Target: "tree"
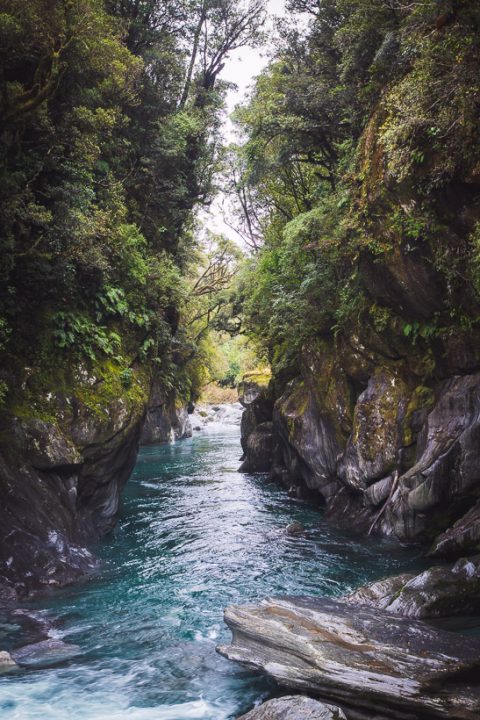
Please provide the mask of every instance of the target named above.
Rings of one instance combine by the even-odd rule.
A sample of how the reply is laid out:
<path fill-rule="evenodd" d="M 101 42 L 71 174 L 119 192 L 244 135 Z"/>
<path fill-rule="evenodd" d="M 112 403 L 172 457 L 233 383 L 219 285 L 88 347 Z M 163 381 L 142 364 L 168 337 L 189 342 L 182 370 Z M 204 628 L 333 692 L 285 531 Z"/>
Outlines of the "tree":
<path fill-rule="evenodd" d="M 182 95 L 180 101 L 180 107 L 184 107 L 191 92 L 195 68 L 198 66 L 198 74 L 195 86 L 195 103 L 201 107 L 204 103 L 204 93 L 212 89 L 228 55 L 234 50 L 245 45 L 254 46 L 261 38 L 260 31 L 265 20 L 265 0 L 251 0 L 236 2 L 229 0 L 191 0 L 188 13 L 192 20 L 191 27 L 192 43 L 189 63 Z"/>

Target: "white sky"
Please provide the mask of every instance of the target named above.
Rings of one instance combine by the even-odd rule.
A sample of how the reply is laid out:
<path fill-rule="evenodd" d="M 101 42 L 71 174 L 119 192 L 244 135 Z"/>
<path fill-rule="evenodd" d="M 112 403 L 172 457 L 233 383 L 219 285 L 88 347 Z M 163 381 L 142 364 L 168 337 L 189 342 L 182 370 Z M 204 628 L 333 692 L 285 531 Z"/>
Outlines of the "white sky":
<path fill-rule="evenodd" d="M 235 83 L 237 89 L 228 91 L 226 100 L 228 116 L 234 110 L 235 106 L 244 100 L 255 78 L 262 70 L 268 62 L 268 46 L 254 49 L 246 47 L 233 52 L 226 62 L 221 77 L 224 80 Z M 221 233 L 241 244 L 239 236 L 224 222 L 223 218 L 231 216 L 231 211 L 226 198 L 221 192 L 215 199 L 207 213 L 202 213 L 201 219 L 206 227 L 216 233 Z M 271 16 L 282 16 L 285 11 L 285 0 L 268 0 L 267 5 L 270 18 L 267 22 L 267 34 L 273 25 Z M 228 142 L 234 139 L 234 127 L 227 116 L 223 132 L 224 137 Z"/>

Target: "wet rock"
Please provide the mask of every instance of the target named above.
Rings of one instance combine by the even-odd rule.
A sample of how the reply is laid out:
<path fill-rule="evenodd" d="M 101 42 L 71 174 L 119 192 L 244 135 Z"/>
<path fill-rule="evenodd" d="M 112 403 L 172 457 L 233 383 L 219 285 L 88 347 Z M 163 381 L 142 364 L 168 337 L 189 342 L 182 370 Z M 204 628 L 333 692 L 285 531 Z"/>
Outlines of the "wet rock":
<path fill-rule="evenodd" d="M 320 702 L 309 697 L 298 695 L 294 696 L 286 696 L 270 700 L 264 703 L 246 714 L 241 716 L 238 720 L 346 720 L 346 716 L 340 708 Z"/>
<path fill-rule="evenodd" d="M 17 664 L 9 653 L 5 651 L 0 651 L 0 674 L 7 672 L 17 667 Z"/>
<path fill-rule="evenodd" d="M 376 482 L 375 482 L 366 489 L 364 496 L 365 502 L 375 507 L 386 501 L 390 494 L 394 480 L 394 475 L 390 475 Z"/>
<path fill-rule="evenodd" d="M 334 479 L 337 460 L 341 448 L 339 444 L 333 416 L 320 411 L 316 397 L 305 382 L 293 381 L 287 391 L 275 404 L 274 415 L 275 427 L 283 443 L 284 459 L 291 478 L 298 478 L 307 488 L 319 490 L 326 499 L 338 490 L 340 483 Z"/>
<path fill-rule="evenodd" d="M 480 712 L 480 639 L 464 637 L 434 629 L 425 623 L 369 607 L 353 606 L 348 603 L 324 598 L 281 597 L 267 599 L 257 605 L 231 606 L 225 610 L 225 621 L 232 632 L 232 644 L 216 648 L 225 657 L 265 673 L 283 686 L 311 693 L 342 707 L 348 716 L 371 718 L 377 715 L 395 720 L 403 720 L 424 717 L 475 720 Z"/>
<path fill-rule="evenodd" d="M 298 535 L 303 535 L 305 532 L 305 528 L 303 524 L 300 522 L 296 521 L 287 525 L 286 530 L 286 534 L 289 535 L 293 536 Z"/>
<path fill-rule="evenodd" d="M 241 419 L 241 443 L 244 454 L 248 453 L 247 444 L 248 438 L 257 426 L 265 422 L 270 422 L 272 419 L 273 403 L 264 393 L 260 393 L 247 407 L 243 413 Z"/>
<path fill-rule="evenodd" d="M 194 430 L 199 431 L 206 429 L 210 423 L 216 426 L 220 425 L 239 426 L 241 423 L 243 413 L 243 409 L 239 402 L 233 403 L 223 403 L 215 406 L 205 405 L 198 406 L 193 413 L 192 420 L 195 424 Z"/>
<path fill-rule="evenodd" d="M 192 436 L 192 429 L 188 409 L 184 404 L 178 402 L 175 393 L 166 394 L 158 383 L 153 383 L 141 437 L 141 445 L 172 442 Z"/>
<path fill-rule="evenodd" d="M 111 530 L 117 520 L 122 489 L 135 464 L 144 411 L 141 392 L 134 396 L 122 391 L 118 376 L 109 377 L 109 394 L 102 395 L 102 379 L 89 374 L 85 368 L 72 368 L 71 395 L 66 396 L 63 388 L 45 398 L 52 420 L 40 420 L 35 417 L 20 417 L 1 425 L 0 438 L 0 583 L 12 587 L 19 597 L 46 588 L 67 584 L 92 571 L 98 563 L 86 546 Z M 92 409 L 93 403 L 101 400 L 101 409 Z M 119 386 L 118 395 L 111 390 L 116 381 Z M 83 392 L 89 401 L 82 401 Z"/>
<path fill-rule="evenodd" d="M 376 370 L 369 380 L 367 387 L 357 400 L 354 413 L 352 434 L 337 468 L 338 475 L 343 482 L 354 490 L 365 490 L 371 483 L 392 473 L 398 465 L 398 450 L 402 445 L 402 423 L 409 397 L 409 392 L 400 374 L 381 368 Z"/>
<path fill-rule="evenodd" d="M 403 575 L 388 578 L 360 588 L 346 598 L 348 602 L 363 604 L 384 609 L 389 612 L 412 618 L 433 618 L 480 614 L 480 555 L 472 558 L 459 560 L 451 567 L 433 567 L 415 576 Z"/>
<path fill-rule="evenodd" d="M 5 582 L 0 584 L 0 606 L 8 606 L 14 604 L 18 598 L 15 589 L 11 584 Z"/>
<path fill-rule="evenodd" d="M 358 588 L 352 593 L 342 598 L 345 602 L 350 602 L 354 604 L 368 605 L 382 609 L 386 609 L 392 602 L 397 595 L 415 575 L 410 573 L 406 573 L 400 575 L 389 577 Z"/>
<path fill-rule="evenodd" d="M 402 540 L 431 540 L 433 528 L 447 529 L 465 513 L 465 509 L 475 501 L 479 491 L 480 465 L 480 454 L 478 450 L 480 439 L 480 373 L 468 376 L 454 377 L 444 384 L 434 407 L 428 416 L 418 436 L 416 457 L 412 467 L 401 475 L 397 489 L 382 520 L 383 531 L 392 533 Z"/>
<path fill-rule="evenodd" d="M 471 509 L 450 528 L 436 537 L 429 552 L 430 557 L 457 557 L 462 554 L 466 555 L 480 551 L 480 500 Z"/>
<path fill-rule="evenodd" d="M 248 436 L 246 446 L 246 458 L 239 469 L 240 472 L 252 473 L 257 472 L 268 472 L 271 468 L 276 441 L 276 437 L 274 431 L 272 421 L 260 423 Z"/>
<path fill-rule="evenodd" d="M 326 507 L 326 516 L 338 524 L 364 531 L 393 536 L 405 542 L 434 543 L 431 552 L 434 556 L 456 557 L 478 551 L 480 547 L 480 406 L 480 373 L 452 377 L 433 388 L 420 384 L 417 375 L 426 372 L 419 358 L 412 362 L 413 368 L 404 360 L 390 361 L 385 367 L 377 354 L 352 336 L 348 343 L 356 348 L 358 369 L 353 361 L 353 350 L 341 350 L 333 357 L 328 345 L 307 353 L 301 376 L 290 382 L 274 406 L 273 421 L 279 440 L 279 451 L 274 458 L 272 475 L 286 486 L 315 491 Z M 365 384 L 352 403 L 351 385 L 344 366 L 358 388 Z"/>
<path fill-rule="evenodd" d="M 238 385 L 237 390 L 240 402 L 245 409 L 254 402 L 261 393 L 266 391 L 271 378 L 271 376 L 269 372 L 254 371 L 246 374 Z"/>
<path fill-rule="evenodd" d="M 12 656 L 14 660 L 18 665 L 27 667 L 36 666 L 49 666 L 57 664 L 73 658 L 81 653 L 79 645 L 69 644 L 59 640 L 48 639 L 40 642 L 24 646 L 12 652 Z"/>

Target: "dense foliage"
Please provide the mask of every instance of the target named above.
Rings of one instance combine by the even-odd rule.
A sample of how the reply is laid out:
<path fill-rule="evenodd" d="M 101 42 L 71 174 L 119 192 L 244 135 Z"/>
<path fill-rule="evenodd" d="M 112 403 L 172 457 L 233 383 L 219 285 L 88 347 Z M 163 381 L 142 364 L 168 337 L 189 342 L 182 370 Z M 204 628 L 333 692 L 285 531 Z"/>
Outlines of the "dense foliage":
<path fill-rule="evenodd" d="M 37 379 L 46 390 L 59 366 L 67 368 L 80 364 L 91 369 L 107 360 L 128 386 L 138 366 L 155 365 L 167 390 L 180 380 L 174 361 L 185 354 L 171 347 L 190 288 L 184 274 L 191 264 L 194 231 L 192 208 L 208 201 L 218 151 L 216 137 L 224 87 L 217 79 L 227 52 L 245 42 L 255 42 L 262 22 L 264 4 L 259 0 L 242 3 L 220 0 L 0 0 L 0 109 L 1 123 L 0 176 L 1 215 L 0 220 L 0 318 L 1 386 L 3 395 Z"/>
<path fill-rule="evenodd" d="M 257 340 L 278 371 L 293 372 L 302 346 L 318 337 L 332 338 L 371 329 L 404 337 L 414 347 L 478 326 L 480 316 L 478 256 L 480 209 L 480 6 L 466 0 L 289 0 L 290 19 L 280 26 L 280 36 L 272 62 L 259 78 L 248 105 L 237 111 L 237 120 L 245 139 L 236 152 L 235 185 L 243 233 L 248 234 L 255 250 L 245 274 L 244 308 L 249 334 Z M 419 285 L 431 283 L 430 306 L 418 287 L 416 303 L 407 298 L 417 273 Z M 296 28 L 292 20 L 299 12 L 301 21 Z"/>

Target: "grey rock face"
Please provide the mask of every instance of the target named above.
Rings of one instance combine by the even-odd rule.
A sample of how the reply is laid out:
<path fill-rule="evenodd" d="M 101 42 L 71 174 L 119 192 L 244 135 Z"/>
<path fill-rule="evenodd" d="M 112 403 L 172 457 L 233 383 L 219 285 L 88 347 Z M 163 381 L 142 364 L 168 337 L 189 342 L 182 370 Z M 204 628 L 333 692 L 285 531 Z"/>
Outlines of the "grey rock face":
<path fill-rule="evenodd" d="M 457 557 L 460 555 L 474 553 L 480 551 L 480 500 L 471 509 L 448 529 L 435 538 L 429 553 L 430 557 Z"/>
<path fill-rule="evenodd" d="M 241 443 L 244 454 L 244 463 L 239 470 L 242 472 L 249 472 L 268 471 L 273 463 L 273 447 L 275 443 L 274 439 L 267 440 L 266 434 L 275 435 L 272 423 L 271 425 L 273 404 L 269 398 L 264 394 L 260 392 L 247 406 L 241 417 Z M 269 460 L 264 459 L 261 463 L 263 470 L 255 470 L 253 469 L 258 463 L 260 447 L 264 443 Z M 254 439 L 249 447 L 248 442 L 250 437 L 259 426 L 265 424 L 259 435 Z M 252 453 L 251 459 L 248 453 Z"/>
<path fill-rule="evenodd" d="M 354 606 L 347 603 L 323 598 L 300 598 L 283 597 L 266 599 L 258 605 L 230 606 L 225 610 L 225 621 L 232 632 L 232 644 L 216 648 L 223 656 L 265 673 L 283 686 L 314 694 L 343 708 L 348 716 L 370 718 L 378 716 L 398 720 L 411 720 L 425 717 L 455 720 L 478 720 L 480 712 L 480 639 L 457 636 L 448 632 L 435 630 L 427 624 L 368 607 Z"/>
<path fill-rule="evenodd" d="M 266 386 L 262 385 L 257 382 L 253 380 L 244 380 L 239 383 L 237 390 L 239 397 L 239 401 L 243 407 L 247 408 L 260 394 L 264 390 Z"/>
<path fill-rule="evenodd" d="M 418 437 L 416 458 L 413 466 L 401 475 L 397 490 L 382 522 L 384 530 L 391 531 L 401 539 L 414 539 L 428 536 L 431 527 L 440 524 L 447 528 L 465 511 L 465 505 L 472 502 L 480 488 L 480 454 L 478 450 L 480 439 L 480 374 L 451 378 L 441 389 L 438 400 L 422 427 Z"/>
<path fill-rule="evenodd" d="M 275 404 L 272 417 L 279 444 L 271 469 L 272 474 L 288 487 L 300 486 L 318 492 L 325 503 L 327 514 L 334 521 L 360 530 L 394 536 L 404 542 L 433 543 L 431 555 L 456 558 L 480 549 L 480 441 L 480 373 L 454 376 L 432 387 L 423 386 L 405 362 L 399 360 L 387 367 L 378 366 L 378 357 L 366 358 L 367 350 L 358 339 L 350 338 L 359 348 L 359 354 L 329 358 L 328 347 L 324 348 L 325 356 L 311 352 L 300 377 L 290 383 Z M 349 387 L 350 378 L 366 387 L 354 398 Z M 350 367 L 353 357 L 358 364 Z"/>
<path fill-rule="evenodd" d="M 345 599 L 349 602 L 380 608 L 399 615 L 415 618 L 433 618 L 480 614 L 480 555 L 472 558 L 459 560 L 451 567 L 433 567 L 416 576 L 408 575 L 396 576 L 379 581 L 358 589 Z"/>
<path fill-rule="evenodd" d="M 56 420 L 15 419 L 3 433 L 8 439 L 0 449 L 0 583 L 21 595 L 46 587 L 64 585 L 96 568 L 96 560 L 87 548 L 88 544 L 111 530 L 118 516 L 122 489 L 135 464 L 144 412 L 141 402 L 133 403 L 125 397 L 114 398 L 98 412 L 74 397 L 65 397 L 59 392 L 56 402 Z"/>
<path fill-rule="evenodd" d="M 271 467 L 275 448 L 276 440 L 272 422 L 263 422 L 256 426 L 254 430 L 249 434 L 246 443 L 246 458 L 240 468 L 240 472 L 268 472 Z"/>
<path fill-rule="evenodd" d="M 352 593 L 341 598 L 346 602 L 374 607 L 381 609 L 387 609 L 396 597 L 403 589 L 407 583 L 416 576 L 410 573 L 406 573 L 399 575 L 389 577 L 358 588 Z"/>
<path fill-rule="evenodd" d="M 306 696 L 297 695 L 295 696 L 286 696 L 279 698 L 270 700 L 246 714 L 241 716 L 238 720 L 346 720 L 346 716 L 340 708 L 323 703 Z"/>
<path fill-rule="evenodd" d="M 165 395 L 158 383 L 153 383 L 140 441 L 142 445 L 161 443 L 167 443 L 186 438 L 192 436 L 192 428 L 187 408 L 177 403 L 174 393 Z"/>

